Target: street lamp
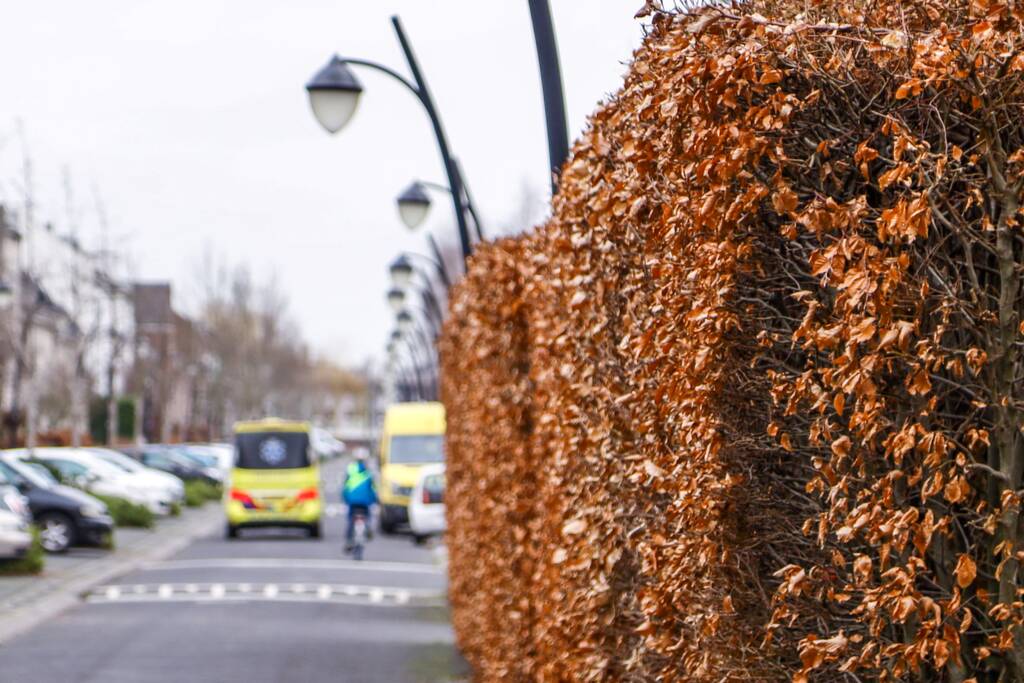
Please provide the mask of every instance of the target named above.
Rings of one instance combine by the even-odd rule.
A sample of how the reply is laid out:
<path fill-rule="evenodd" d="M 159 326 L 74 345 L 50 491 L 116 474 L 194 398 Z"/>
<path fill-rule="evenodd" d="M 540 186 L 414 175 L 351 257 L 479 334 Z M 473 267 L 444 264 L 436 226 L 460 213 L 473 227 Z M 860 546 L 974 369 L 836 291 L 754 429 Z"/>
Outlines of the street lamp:
<path fill-rule="evenodd" d="M 406 297 L 404 290 L 399 288 L 391 288 L 387 294 L 387 299 L 388 303 L 394 312 L 399 313 L 404 309 Z"/>
<path fill-rule="evenodd" d="M 414 321 L 411 314 L 406 310 L 401 310 L 396 317 L 396 325 L 399 332 L 404 335 L 413 331 L 414 327 Z"/>
<path fill-rule="evenodd" d="M 407 289 L 412 283 L 414 271 L 414 267 L 411 261 L 405 254 L 401 254 L 389 267 L 392 284 L 395 289 Z"/>
<path fill-rule="evenodd" d="M 430 208 L 431 202 L 423 184 L 418 181 L 414 181 L 397 197 L 397 204 L 400 217 L 403 223 L 411 230 L 417 228 L 426 218 Z"/>
<path fill-rule="evenodd" d="M 431 201 L 427 190 L 432 189 L 451 195 L 451 189 L 446 185 L 425 181 L 415 180 L 396 198 L 396 202 L 400 217 L 405 225 L 411 230 L 415 229 L 425 220 L 431 205 Z M 464 186 L 465 193 L 463 206 L 473 219 L 475 231 L 478 240 L 483 240 L 483 231 L 481 222 L 468 189 Z"/>
<path fill-rule="evenodd" d="M 353 73 L 338 56 L 333 56 L 321 70 L 316 73 L 306 87 L 313 113 L 318 122 L 331 134 L 337 133 L 350 121 L 356 110 L 363 88 Z"/>
<path fill-rule="evenodd" d="M 468 259 L 472 250 L 468 225 L 462 203 L 463 185 L 457 165 L 451 153 L 438 112 L 414 55 L 397 16 L 392 16 L 391 21 L 412 75 L 412 82 L 386 66 L 366 60 L 335 56 L 313 78 L 306 87 L 314 114 L 323 126 L 331 133 L 337 132 L 350 120 L 358 103 L 362 87 L 348 68 L 349 64 L 363 66 L 383 73 L 398 81 L 417 97 L 430 119 L 451 190 L 463 257 Z"/>

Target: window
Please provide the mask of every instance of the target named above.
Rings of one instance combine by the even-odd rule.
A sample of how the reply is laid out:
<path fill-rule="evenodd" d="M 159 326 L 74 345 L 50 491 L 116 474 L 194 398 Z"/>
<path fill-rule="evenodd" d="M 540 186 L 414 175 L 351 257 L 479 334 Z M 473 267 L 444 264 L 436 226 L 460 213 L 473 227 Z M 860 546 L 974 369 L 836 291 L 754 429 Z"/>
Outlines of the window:
<path fill-rule="evenodd" d="M 154 467 L 158 469 L 168 469 L 173 468 L 174 464 L 170 458 L 160 453 L 145 453 L 142 458 L 145 465 L 150 467 Z"/>
<path fill-rule="evenodd" d="M 242 433 L 237 436 L 237 467 L 244 469 L 279 469 L 302 468 L 311 466 L 309 436 L 304 432 L 270 432 L 266 433 Z"/>
<path fill-rule="evenodd" d="M 43 461 L 28 461 L 31 462 L 36 462 L 54 473 L 61 482 L 73 482 L 86 477 L 88 473 L 88 469 L 81 464 L 65 460 L 49 458 Z"/>
<path fill-rule="evenodd" d="M 389 453 L 389 462 L 399 464 L 439 463 L 444 461 L 444 437 L 440 435 L 396 435 L 391 438 Z"/>
<path fill-rule="evenodd" d="M 424 494 L 424 502 L 432 504 L 436 504 L 443 503 L 445 484 L 445 478 L 443 474 L 437 474 L 428 476 L 424 478 L 423 486 Z"/>

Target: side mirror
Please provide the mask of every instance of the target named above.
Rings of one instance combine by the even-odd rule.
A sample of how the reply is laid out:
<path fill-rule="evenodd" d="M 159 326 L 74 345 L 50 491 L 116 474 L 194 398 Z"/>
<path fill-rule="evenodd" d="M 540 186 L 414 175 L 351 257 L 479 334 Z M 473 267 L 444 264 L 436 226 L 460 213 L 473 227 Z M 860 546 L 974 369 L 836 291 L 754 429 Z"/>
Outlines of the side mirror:
<path fill-rule="evenodd" d="M 31 485 L 25 480 L 20 480 L 15 485 L 18 491 L 22 494 L 28 494 L 31 490 Z"/>

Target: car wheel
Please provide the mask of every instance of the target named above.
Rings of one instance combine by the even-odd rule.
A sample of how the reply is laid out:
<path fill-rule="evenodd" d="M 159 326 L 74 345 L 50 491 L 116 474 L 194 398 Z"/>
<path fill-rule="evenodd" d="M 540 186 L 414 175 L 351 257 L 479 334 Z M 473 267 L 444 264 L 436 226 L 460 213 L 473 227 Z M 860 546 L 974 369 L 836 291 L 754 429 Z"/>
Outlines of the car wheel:
<path fill-rule="evenodd" d="M 308 526 L 308 533 L 310 538 L 318 539 L 321 538 L 321 523 L 317 522 Z"/>
<path fill-rule="evenodd" d="M 381 513 L 379 523 L 380 530 L 383 535 L 391 535 L 395 533 L 397 529 L 397 525 L 390 514 L 386 510 L 382 510 Z"/>
<path fill-rule="evenodd" d="M 75 541 L 75 529 L 71 519 L 67 515 L 57 512 L 48 512 L 40 516 L 36 521 L 39 532 L 41 545 L 46 552 L 53 553 L 64 553 Z"/>
<path fill-rule="evenodd" d="M 227 524 L 225 534 L 226 538 L 230 539 L 234 539 L 238 537 L 238 529 L 235 525 Z"/>
<path fill-rule="evenodd" d="M 413 539 L 415 544 L 419 546 L 423 546 L 427 543 L 429 539 L 429 535 L 423 534 L 414 534 Z"/>

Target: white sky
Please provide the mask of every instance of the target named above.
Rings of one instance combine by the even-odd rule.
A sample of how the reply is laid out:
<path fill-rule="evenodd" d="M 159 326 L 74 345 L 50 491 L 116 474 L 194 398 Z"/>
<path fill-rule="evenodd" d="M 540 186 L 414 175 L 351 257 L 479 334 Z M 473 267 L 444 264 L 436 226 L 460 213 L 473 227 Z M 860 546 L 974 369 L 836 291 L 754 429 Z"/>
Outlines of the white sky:
<path fill-rule="evenodd" d="M 333 139 L 321 130 L 309 111 L 303 85 L 333 52 L 375 60 L 408 73 L 388 18 L 399 13 L 439 107 L 448 134 L 491 235 L 519 214 L 525 186 L 544 197 L 548 193 L 547 152 L 539 76 L 526 0 L 363 1 L 347 0 L 112 0 L 33 2 L 4 1 L 4 33 L 0 43 L 0 201 L 21 208 L 23 149 L 17 122 L 21 120 L 34 170 L 35 195 L 40 221 L 53 220 L 61 231 L 66 226 L 62 169 L 68 166 L 85 245 L 96 246 L 98 230 L 91 187 L 99 187 L 118 246 L 130 252 L 132 269 L 139 280 L 173 280 L 177 307 L 186 311 L 195 303 L 198 264 L 207 250 L 279 278 L 304 333 L 318 351 L 350 363 L 379 354 L 394 319 L 383 298 L 388 285 L 386 266 L 402 248 L 426 252 L 423 235 L 409 233 L 398 220 L 393 197 L 415 177 L 442 182 L 443 171 L 426 115 L 412 96 L 388 78 L 366 70 L 356 71 L 365 88 L 356 118 Z M 641 0 L 552 0 L 572 138 L 578 134 L 599 99 L 618 88 L 626 63 L 643 34 L 633 17 Z M 455 235 L 450 206 L 438 196 L 426 228 L 446 242 Z"/>

